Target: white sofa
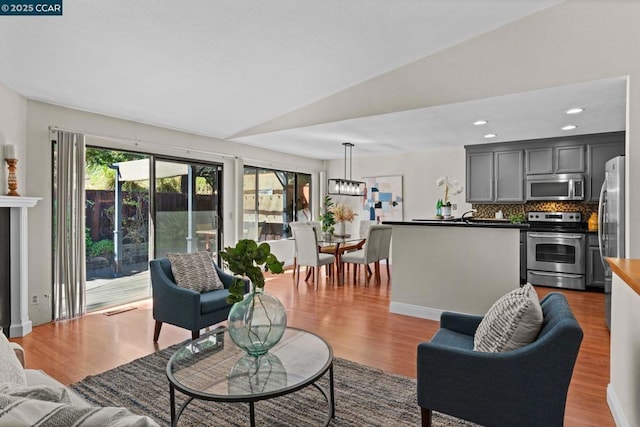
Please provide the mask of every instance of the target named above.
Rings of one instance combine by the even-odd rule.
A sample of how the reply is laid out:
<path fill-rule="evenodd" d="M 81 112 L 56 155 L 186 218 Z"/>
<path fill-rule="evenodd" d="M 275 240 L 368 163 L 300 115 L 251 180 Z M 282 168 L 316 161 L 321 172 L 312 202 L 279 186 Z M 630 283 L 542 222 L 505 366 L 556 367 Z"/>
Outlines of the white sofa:
<path fill-rule="evenodd" d="M 24 349 L 20 345 L 8 341 L 0 329 L 0 426 L 29 426 L 43 423 L 49 425 L 97 426 L 101 425 L 118 426 L 155 427 L 159 426 L 150 417 L 135 415 L 124 408 L 110 407 L 94 407 L 70 389 L 40 370 L 26 369 L 26 357 Z"/>
<path fill-rule="evenodd" d="M 81 408 L 91 407 L 92 406 L 76 393 L 41 370 L 31 369 L 26 369 L 26 355 L 24 349 L 16 343 L 10 342 L 10 346 L 13 350 L 24 369 L 24 373 L 26 378 L 27 386 L 38 386 L 61 387 L 65 388 L 73 406 Z"/>

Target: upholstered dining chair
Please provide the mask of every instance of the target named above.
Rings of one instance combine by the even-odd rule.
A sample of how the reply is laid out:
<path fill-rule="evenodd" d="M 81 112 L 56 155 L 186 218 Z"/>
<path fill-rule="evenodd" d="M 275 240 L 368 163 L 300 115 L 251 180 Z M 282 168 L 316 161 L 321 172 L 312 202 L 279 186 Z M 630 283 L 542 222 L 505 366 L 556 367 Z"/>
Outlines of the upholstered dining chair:
<path fill-rule="evenodd" d="M 377 280 L 380 281 L 380 261 L 385 259 L 386 266 L 387 276 L 390 280 L 390 270 L 389 263 L 390 253 L 390 249 L 392 234 L 392 227 L 388 226 L 384 231 L 382 237 L 379 241 L 378 257 L 378 261 L 376 261 L 377 273 Z"/>
<path fill-rule="evenodd" d="M 430 426 L 433 410 L 482 425 L 500 427 L 525 426 L 563 426 L 567 393 L 583 336 L 583 331 L 574 316 L 564 295 L 559 293 L 550 293 L 540 301 L 543 318 L 542 328 L 533 342 L 513 350 L 495 353 L 491 352 L 474 351 L 474 335 L 484 317 L 450 312 L 441 313 L 440 328 L 429 342 L 419 343 L 417 350 L 417 401 L 421 408 L 422 426 Z"/>
<path fill-rule="evenodd" d="M 318 246 L 318 240 L 314 226 L 308 225 L 292 226 L 292 231 L 294 236 L 295 246 L 295 266 L 294 277 L 297 288 L 299 286 L 300 272 L 300 266 L 314 267 L 314 278 L 315 288 L 318 289 L 319 279 L 320 267 L 324 265 L 330 266 L 335 263 L 336 257 L 332 254 L 320 253 Z"/>
<path fill-rule="evenodd" d="M 358 226 L 358 237 L 362 239 L 366 239 L 368 235 L 368 230 L 371 225 L 376 224 L 376 222 L 371 220 L 361 220 Z M 366 246 L 366 240 L 365 242 L 360 244 L 357 248 L 346 252 L 352 252 L 357 250 L 362 249 Z M 346 273 L 349 274 L 349 268 L 350 264 L 346 264 L 347 270 L 346 268 Z M 368 265 L 366 266 L 368 273 L 372 273 Z"/>
<path fill-rule="evenodd" d="M 341 256 L 341 264 L 355 264 L 353 271 L 353 275 L 354 285 L 356 282 L 358 273 L 359 273 L 358 265 L 368 266 L 369 264 L 378 262 L 380 258 L 379 253 L 381 244 L 386 234 L 391 232 L 391 225 L 376 225 L 369 225 L 366 241 L 364 248 L 351 252 L 346 253 Z M 365 268 L 367 276 L 368 280 L 370 275 L 369 271 Z M 376 283 L 379 283 L 379 273 L 376 278 Z M 379 266 L 376 270 L 379 272 Z M 344 271 L 344 267 L 342 267 L 342 271 Z"/>
<path fill-rule="evenodd" d="M 376 222 L 371 220 L 361 220 L 359 224 L 359 237 L 363 239 L 367 237 L 369 227 L 372 225 L 376 224 Z"/>

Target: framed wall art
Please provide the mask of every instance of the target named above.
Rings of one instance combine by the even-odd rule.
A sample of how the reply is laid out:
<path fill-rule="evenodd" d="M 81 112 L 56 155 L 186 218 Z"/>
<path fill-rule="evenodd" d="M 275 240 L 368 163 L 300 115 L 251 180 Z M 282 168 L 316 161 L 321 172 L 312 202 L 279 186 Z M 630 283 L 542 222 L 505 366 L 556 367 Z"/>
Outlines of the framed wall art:
<path fill-rule="evenodd" d="M 367 191 L 366 195 L 363 199 L 363 214 L 360 218 L 379 222 L 386 221 L 403 221 L 403 175 L 393 175 L 391 176 L 385 176 L 365 177 L 361 179 L 367 184 Z"/>

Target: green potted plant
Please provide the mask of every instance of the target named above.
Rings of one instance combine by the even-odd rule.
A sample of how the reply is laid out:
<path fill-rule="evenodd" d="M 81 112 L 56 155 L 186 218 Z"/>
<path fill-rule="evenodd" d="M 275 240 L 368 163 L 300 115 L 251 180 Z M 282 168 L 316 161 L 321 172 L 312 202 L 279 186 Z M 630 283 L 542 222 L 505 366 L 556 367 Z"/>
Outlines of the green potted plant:
<path fill-rule="evenodd" d="M 235 247 L 227 247 L 219 253 L 231 272 L 237 275 L 229 291 L 227 302 L 233 305 L 229 314 L 228 323 L 229 335 L 236 344 L 253 356 L 258 356 L 265 353 L 280 340 L 286 328 L 287 317 L 285 308 L 277 298 L 264 292 L 265 283 L 263 270 L 278 274 L 283 273 L 283 263 L 271 252 L 269 244 L 264 242 L 259 245 L 254 241 L 249 239 L 243 239 L 238 242 Z M 243 278 L 249 279 L 251 283 L 251 291 L 245 294 L 245 282 Z"/>
<path fill-rule="evenodd" d="M 335 227 L 335 223 L 336 223 L 332 208 L 334 204 L 332 200 L 329 196 L 325 196 L 323 204 L 323 211 L 320 218 L 322 225 L 322 229 L 323 233 L 333 234 Z"/>

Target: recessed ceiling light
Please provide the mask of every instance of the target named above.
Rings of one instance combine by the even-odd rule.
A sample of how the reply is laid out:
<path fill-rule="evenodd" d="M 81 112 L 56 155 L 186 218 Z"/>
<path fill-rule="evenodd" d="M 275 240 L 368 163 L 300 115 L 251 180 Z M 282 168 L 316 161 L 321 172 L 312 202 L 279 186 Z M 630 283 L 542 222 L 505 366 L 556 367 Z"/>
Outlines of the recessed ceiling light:
<path fill-rule="evenodd" d="M 577 114 L 582 112 L 585 110 L 582 108 L 572 108 L 568 110 L 567 109 L 566 114 Z"/>
<path fill-rule="evenodd" d="M 563 127 L 562 126 L 562 130 L 572 130 L 577 128 L 577 126 L 575 125 L 567 125 Z"/>
<path fill-rule="evenodd" d="M 476 126 L 480 125 L 484 125 L 488 123 L 488 121 L 484 120 L 478 120 L 474 122 L 473 121 L 473 125 L 477 125 Z"/>
<path fill-rule="evenodd" d="M 483 137 L 488 138 L 493 138 L 497 136 L 496 134 L 490 133 L 491 134 L 487 134 Z"/>

